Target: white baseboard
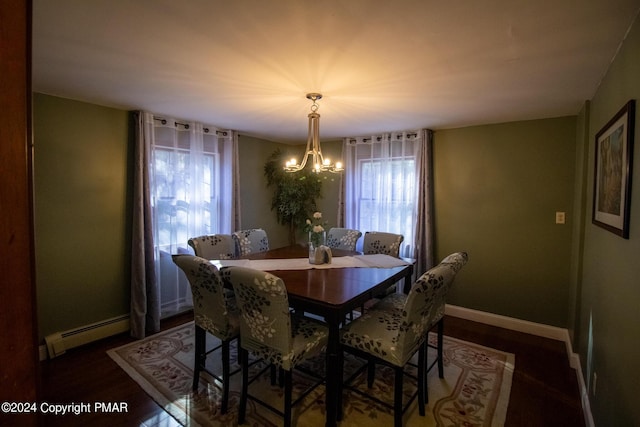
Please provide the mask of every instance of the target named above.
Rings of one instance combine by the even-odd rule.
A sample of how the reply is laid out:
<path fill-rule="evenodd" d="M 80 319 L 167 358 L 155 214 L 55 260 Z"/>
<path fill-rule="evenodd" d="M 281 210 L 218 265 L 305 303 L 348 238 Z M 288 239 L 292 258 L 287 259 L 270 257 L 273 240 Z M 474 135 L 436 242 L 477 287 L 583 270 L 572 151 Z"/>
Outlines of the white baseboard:
<path fill-rule="evenodd" d="M 563 341 L 566 347 L 569 364 L 575 371 L 577 377 L 585 421 L 587 427 L 594 427 L 594 423 L 589 403 L 588 394 L 582 372 L 579 355 L 573 352 L 571 340 L 567 329 L 542 324 L 490 313 L 447 304 L 445 310 L 445 314 L 455 317 L 521 332 L 556 340 Z"/>
<path fill-rule="evenodd" d="M 585 422 L 586 427 L 595 427 L 595 425 L 591 411 L 590 404 L 587 387 L 582 374 L 581 363 L 579 358 L 577 354 L 573 354 L 571 358 L 573 363 L 571 365 L 576 371 L 580 393 L 581 400 Z"/>
<path fill-rule="evenodd" d="M 450 305 L 446 305 L 446 314 L 448 315 L 508 329 L 562 341 L 569 341 L 568 331 L 565 329 L 518 319 L 481 311 Z"/>

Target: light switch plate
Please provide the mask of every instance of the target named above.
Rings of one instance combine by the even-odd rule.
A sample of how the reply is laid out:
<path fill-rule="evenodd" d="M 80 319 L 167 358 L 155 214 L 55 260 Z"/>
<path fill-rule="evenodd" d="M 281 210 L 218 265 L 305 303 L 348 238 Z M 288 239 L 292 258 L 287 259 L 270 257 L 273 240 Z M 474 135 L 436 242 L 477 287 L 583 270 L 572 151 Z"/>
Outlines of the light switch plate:
<path fill-rule="evenodd" d="M 556 224 L 565 224 L 565 212 L 556 212 Z"/>

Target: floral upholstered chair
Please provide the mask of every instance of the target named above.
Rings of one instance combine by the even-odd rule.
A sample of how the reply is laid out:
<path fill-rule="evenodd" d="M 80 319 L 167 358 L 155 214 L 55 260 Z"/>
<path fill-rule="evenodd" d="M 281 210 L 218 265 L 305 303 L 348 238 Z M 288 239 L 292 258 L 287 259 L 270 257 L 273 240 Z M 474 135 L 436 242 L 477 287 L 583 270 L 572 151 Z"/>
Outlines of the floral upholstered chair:
<path fill-rule="evenodd" d="M 235 241 L 230 234 L 213 234 L 211 235 L 206 235 L 190 238 L 188 241 L 189 246 L 193 248 L 195 255 L 209 260 L 220 259 L 233 259 L 237 257 Z"/>
<path fill-rule="evenodd" d="M 401 244 L 404 240 L 404 236 L 400 234 L 389 233 L 385 232 L 372 232 L 365 232 L 363 244 L 363 254 L 386 254 L 398 258 Z M 397 292 L 397 287 L 395 284 L 387 288 L 384 293 L 375 296 L 375 298 L 382 298 L 386 296 Z"/>
<path fill-rule="evenodd" d="M 283 281 L 278 277 L 262 271 L 241 267 L 225 267 L 221 272 L 224 281 L 233 287 L 241 315 L 240 320 L 241 335 L 240 342 L 240 356 L 243 375 L 241 397 L 239 409 L 239 424 L 244 423 L 247 401 L 250 399 L 272 410 L 274 409 L 257 397 L 248 394 L 248 356 L 249 352 L 265 361 L 267 365 L 265 370 L 273 366 L 280 368 L 284 375 L 284 410 L 280 413 L 284 418 L 284 426 L 291 426 L 291 407 L 298 402 L 292 402 L 292 370 L 302 361 L 321 352 L 326 345 L 328 337 L 328 328 L 319 322 L 290 313 L 287 291 Z M 313 387 L 323 382 L 321 378 Z"/>
<path fill-rule="evenodd" d="M 264 252 L 269 250 L 269 246 L 268 237 L 266 231 L 262 229 L 250 229 L 233 232 L 232 236 L 235 242 L 237 256 L 242 256 L 254 253 Z"/>
<path fill-rule="evenodd" d="M 200 372 L 205 371 L 222 383 L 223 392 L 222 397 L 221 412 L 226 413 L 228 408 L 230 367 L 230 342 L 239 336 L 240 329 L 239 316 L 234 297 L 232 292 L 223 288 L 223 284 L 218 269 L 205 258 L 184 254 L 182 255 L 173 255 L 173 260 L 178 267 L 183 270 L 189 281 L 193 296 L 195 332 L 195 352 L 193 390 L 197 391 L 199 382 Z M 221 348 L 223 373 L 221 378 L 206 369 L 206 357 L 208 353 Z M 208 352 L 206 348 L 206 333 L 210 333 L 221 340 L 221 344 Z"/>
<path fill-rule="evenodd" d="M 400 246 L 404 239 L 403 235 L 383 232 L 372 232 L 366 232 L 364 236 L 363 249 L 363 254 L 386 254 L 395 257 L 399 257 Z"/>
<path fill-rule="evenodd" d="M 341 228 L 334 227 L 330 229 L 327 235 L 327 245 L 331 248 L 355 251 L 356 245 L 358 240 L 363 234 L 358 230 L 353 229 Z"/>
<path fill-rule="evenodd" d="M 373 382 L 376 362 L 387 365 L 395 370 L 394 411 L 394 427 L 401 427 L 404 406 L 402 401 L 403 395 L 402 390 L 404 367 L 418 351 L 418 360 L 417 392 L 410 399 L 418 398 L 419 414 L 424 417 L 424 404 L 428 401 L 426 375 L 428 369 L 426 360 L 428 341 L 428 332 L 438 324 L 438 355 L 441 362 L 442 348 L 442 322 L 446 295 L 457 273 L 467 261 L 468 257 L 466 253 L 460 252 L 447 257 L 440 264 L 423 274 L 413 285 L 408 295 L 393 294 L 370 309 L 362 316 L 343 327 L 341 334 L 342 349 L 368 359 L 368 383 L 370 388 Z M 440 378 L 443 378 L 442 365 L 439 361 Z M 389 407 L 386 402 L 377 401 Z"/>
<path fill-rule="evenodd" d="M 435 347 L 437 352 L 436 360 L 430 365 L 428 370 L 430 370 L 437 361 L 438 365 L 439 378 L 444 378 L 442 349 L 443 331 L 446 296 L 451 284 L 447 287 L 439 288 L 435 296 L 434 311 L 430 321 L 431 325 L 430 329 L 437 325 L 437 346 Z M 373 309 L 400 312 L 406 303 L 407 295 L 399 293 L 387 296 L 372 307 Z M 463 252 L 457 252 L 447 256 L 438 264 L 442 266 L 447 266 L 452 269 L 457 273 L 466 263 L 468 259 L 467 253 Z"/>

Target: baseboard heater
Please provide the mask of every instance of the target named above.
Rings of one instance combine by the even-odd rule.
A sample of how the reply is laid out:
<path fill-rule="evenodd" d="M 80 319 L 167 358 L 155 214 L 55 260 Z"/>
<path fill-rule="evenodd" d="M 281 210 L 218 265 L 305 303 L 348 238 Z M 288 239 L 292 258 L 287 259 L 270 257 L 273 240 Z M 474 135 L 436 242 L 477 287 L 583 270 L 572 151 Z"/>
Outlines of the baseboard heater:
<path fill-rule="evenodd" d="M 45 337 L 46 348 L 49 358 L 53 358 L 65 353 L 67 349 L 70 349 L 117 334 L 125 332 L 130 329 L 130 315 L 123 315 L 63 332 L 56 332 Z"/>

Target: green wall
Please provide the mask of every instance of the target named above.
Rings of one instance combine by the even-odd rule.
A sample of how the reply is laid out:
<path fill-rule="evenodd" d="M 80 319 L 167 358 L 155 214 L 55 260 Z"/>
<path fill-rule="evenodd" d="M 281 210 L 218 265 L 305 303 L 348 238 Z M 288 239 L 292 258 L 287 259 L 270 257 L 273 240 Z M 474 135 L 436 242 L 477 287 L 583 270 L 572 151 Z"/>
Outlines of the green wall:
<path fill-rule="evenodd" d="M 584 230 L 584 248 L 582 264 L 579 322 L 579 350 L 585 381 L 592 379 L 592 372 L 597 373 L 597 386 L 594 395 L 592 380 L 589 394 L 595 425 L 620 426 L 640 425 L 640 408 L 637 395 L 640 373 L 638 358 L 640 354 L 640 255 L 640 135 L 638 131 L 640 123 L 640 78 L 640 20 L 637 19 L 590 104 L 589 132 L 587 153 L 589 166 L 585 184 L 587 213 Z M 592 224 L 591 217 L 595 134 L 631 99 L 636 99 L 635 136 L 635 147 L 633 157 L 630 230 L 629 240 L 624 239 Z M 589 325 L 591 321 L 592 327 L 592 357 L 589 361 Z"/>
<path fill-rule="evenodd" d="M 440 259 L 452 252 L 462 250 L 469 252 L 470 261 L 457 277 L 448 299 L 450 304 L 555 326 L 566 327 L 569 296 L 569 269 L 572 231 L 570 221 L 563 225 L 555 225 L 555 211 L 565 212 L 568 219 L 572 216 L 576 117 L 557 118 L 436 131 L 434 137 L 434 169 L 436 244 L 436 258 Z"/>
<path fill-rule="evenodd" d="M 35 93 L 33 106 L 34 124 L 35 238 L 37 299 L 40 337 L 126 314 L 129 309 L 129 240 L 127 173 L 129 127 L 128 112 Z"/>
<path fill-rule="evenodd" d="M 269 239 L 270 247 L 278 247 L 285 246 L 288 242 L 286 227 L 278 224 L 274 213 L 270 210 L 271 194 L 266 185 L 266 181 L 263 174 L 264 165 L 268 157 L 278 148 L 282 148 L 281 144 L 252 137 L 240 135 L 239 141 L 241 208 L 241 229 L 260 228 L 266 229 Z"/>

